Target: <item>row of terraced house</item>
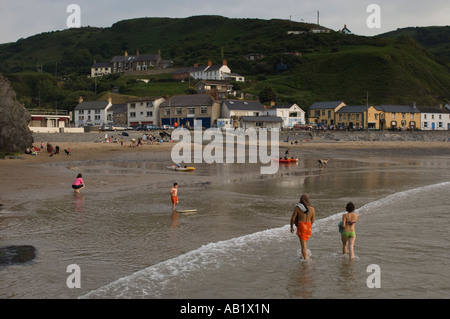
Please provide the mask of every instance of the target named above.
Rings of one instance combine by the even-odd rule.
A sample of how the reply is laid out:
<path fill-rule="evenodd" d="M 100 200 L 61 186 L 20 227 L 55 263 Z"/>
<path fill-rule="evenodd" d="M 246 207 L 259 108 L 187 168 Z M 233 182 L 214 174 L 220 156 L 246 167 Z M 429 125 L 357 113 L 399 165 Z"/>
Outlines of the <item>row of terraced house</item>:
<path fill-rule="evenodd" d="M 311 105 L 308 111 L 309 123 L 327 127 L 344 127 L 352 129 L 387 130 L 450 130 L 450 105 L 428 106 L 416 106 L 415 102 L 410 105 L 347 105 L 342 101 L 331 101 L 329 102 L 318 102 Z"/>
<path fill-rule="evenodd" d="M 279 105 L 264 106 L 258 101 L 219 99 L 207 94 L 194 94 L 192 95 L 177 95 L 169 98 L 159 97 L 140 98 L 124 104 L 114 104 L 110 98 L 106 101 L 85 101 L 80 97 L 78 104 L 70 114 L 58 115 L 50 114 L 32 114 L 31 129 L 43 131 L 61 130 L 66 127 L 73 126 L 80 128 L 88 126 L 101 127 L 112 125 L 127 127 L 133 127 L 141 125 L 148 125 L 210 128 L 214 127 L 225 128 L 284 128 L 289 129 L 299 125 L 312 124 L 322 127 L 332 128 L 343 127 L 351 129 L 387 130 L 394 129 L 409 130 L 413 129 L 426 130 L 450 130 L 450 104 L 430 107 L 412 105 L 347 105 L 342 101 L 321 102 L 313 103 L 306 112 L 298 105 L 294 103 Z"/>

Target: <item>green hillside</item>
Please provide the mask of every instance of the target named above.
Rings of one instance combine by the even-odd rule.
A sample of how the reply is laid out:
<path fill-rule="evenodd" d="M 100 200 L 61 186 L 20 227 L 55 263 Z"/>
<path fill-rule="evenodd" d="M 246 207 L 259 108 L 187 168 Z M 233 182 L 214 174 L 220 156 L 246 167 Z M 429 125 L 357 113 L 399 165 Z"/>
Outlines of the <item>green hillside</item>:
<path fill-rule="evenodd" d="M 154 76 L 149 84 L 137 82 L 136 78 L 116 75 L 103 78 L 97 82 L 87 78 L 93 61 L 102 62 L 109 61 L 113 55 L 134 54 L 138 49 L 141 54 L 156 54 L 160 49 L 163 59 L 172 59 L 177 67 L 190 66 L 195 63 L 206 64 L 209 59 L 218 64 L 225 58 L 232 71 L 244 75 L 248 81 L 240 87 L 244 92 L 259 95 L 263 89 L 269 87 L 277 94 L 279 103 L 294 102 L 305 108 L 315 101 L 332 100 L 343 100 L 349 104 L 365 104 L 367 91 L 370 104 L 408 104 L 415 100 L 418 105 L 430 104 L 434 105 L 450 99 L 450 70 L 437 55 L 413 39 L 404 35 L 400 37 L 390 36 L 367 37 L 343 34 L 336 32 L 317 34 L 308 32 L 314 25 L 283 20 L 233 19 L 217 16 L 197 16 L 188 18 L 144 18 L 121 21 L 108 28 L 84 28 L 44 33 L 12 43 L 0 45 L 0 71 L 10 78 L 20 100 L 28 106 L 32 100 L 39 97 L 44 104 L 55 105 L 69 109 L 73 108 L 79 95 L 94 99 L 99 98 L 106 92 L 114 90 L 126 95 L 139 96 L 172 95 L 188 92 L 187 83 L 168 82 L 169 75 Z M 244 56 L 250 53 L 264 54 L 264 59 L 248 62 Z M 287 72 L 277 74 L 277 66 L 281 63 L 287 66 Z M 305 31 L 304 35 L 287 35 L 289 30 Z M 302 52 L 302 56 L 288 55 L 288 51 Z M 446 46 L 435 43 L 433 48 Z M 41 65 L 43 74 L 36 72 Z"/>

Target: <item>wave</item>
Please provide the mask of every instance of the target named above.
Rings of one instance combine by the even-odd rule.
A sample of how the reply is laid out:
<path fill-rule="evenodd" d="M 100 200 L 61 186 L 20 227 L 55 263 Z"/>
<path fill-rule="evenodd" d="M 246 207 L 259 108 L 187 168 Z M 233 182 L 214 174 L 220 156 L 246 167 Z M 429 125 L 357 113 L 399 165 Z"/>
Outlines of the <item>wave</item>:
<path fill-rule="evenodd" d="M 225 264 L 231 264 L 241 260 L 253 252 L 261 252 L 270 245 L 278 245 L 292 240 L 289 224 L 285 226 L 271 229 L 219 242 L 206 244 L 197 249 L 187 253 L 159 263 L 124 277 L 84 295 L 79 298 L 101 298 L 107 296 L 117 298 L 133 298 L 137 296 L 153 298 L 161 298 L 166 288 L 174 286 L 176 281 L 184 279 L 202 270 L 215 269 Z M 377 208 L 386 206 L 393 202 L 406 199 L 411 196 L 438 188 L 450 186 L 450 182 L 444 182 L 420 187 L 396 193 L 366 204 L 356 211 L 360 214 L 368 214 Z M 316 221 L 313 228 L 313 233 L 321 232 L 336 227 L 336 223 L 341 217 L 344 212 L 340 212 Z"/>

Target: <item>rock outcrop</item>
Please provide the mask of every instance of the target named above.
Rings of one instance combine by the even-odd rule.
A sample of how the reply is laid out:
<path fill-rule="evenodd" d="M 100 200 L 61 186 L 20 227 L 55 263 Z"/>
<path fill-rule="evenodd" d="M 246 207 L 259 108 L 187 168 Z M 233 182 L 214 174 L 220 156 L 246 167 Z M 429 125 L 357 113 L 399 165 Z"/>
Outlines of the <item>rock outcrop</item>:
<path fill-rule="evenodd" d="M 32 138 L 32 133 L 29 128 L 28 125 L 31 119 L 30 115 L 26 109 L 16 100 L 16 95 L 9 81 L 0 74 L 0 153 L 24 153 L 27 147 L 31 146 L 33 141 Z"/>

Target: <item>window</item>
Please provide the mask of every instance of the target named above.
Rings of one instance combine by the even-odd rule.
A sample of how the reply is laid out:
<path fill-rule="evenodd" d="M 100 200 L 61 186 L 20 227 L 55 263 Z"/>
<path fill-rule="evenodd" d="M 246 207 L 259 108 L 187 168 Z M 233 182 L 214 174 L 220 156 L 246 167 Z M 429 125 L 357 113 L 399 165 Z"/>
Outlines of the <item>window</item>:
<path fill-rule="evenodd" d="M 100 114 L 100 110 L 95 110 L 95 114 Z"/>
<path fill-rule="evenodd" d="M 79 113 L 80 114 L 84 114 L 84 110 L 80 110 Z"/>
<path fill-rule="evenodd" d="M 443 128 L 443 122 L 439 122 L 438 126 L 439 128 Z"/>
<path fill-rule="evenodd" d="M 396 113 L 392 113 L 392 119 L 395 119 Z"/>
<path fill-rule="evenodd" d="M 147 107 L 148 108 L 153 107 L 153 102 L 147 102 L 146 108 Z"/>
<path fill-rule="evenodd" d="M 136 117 L 136 113 L 134 112 L 130 112 L 130 118 L 135 118 Z"/>
<path fill-rule="evenodd" d="M 359 121 L 360 119 L 360 114 L 356 114 L 356 120 Z"/>
<path fill-rule="evenodd" d="M 151 111 L 146 113 L 147 115 L 145 116 L 149 117 L 153 117 L 153 112 Z"/>
<path fill-rule="evenodd" d="M 201 114 L 207 114 L 208 112 L 208 111 L 207 107 L 203 106 L 205 107 L 201 107 Z"/>
<path fill-rule="evenodd" d="M 406 113 L 402 113 L 402 119 L 405 119 L 406 117 Z"/>
<path fill-rule="evenodd" d="M 375 120 L 378 120 L 378 114 L 376 112 L 375 116 Z"/>
<path fill-rule="evenodd" d="M 424 119 L 427 119 L 427 114 L 424 114 Z"/>
<path fill-rule="evenodd" d="M 322 116 L 325 116 L 325 110 L 322 111 Z"/>
<path fill-rule="evenodd" d="M 100 116 L 99 115 L 95 115 L 94 121 L 95 120 L 100 120 Z"/>
<path fill-rule="evenodd" d="M 165 113 L 163 113 L 167 116 L 170 115 L 170 108 L 168 107 L 165 108 Z"/>
<path fill-rule="evenodd" d="M 136 108 L 136 104 L 135 103 L 131 103 L 130 106 L 131 109 L 135 109 Z"/>
<path fill-rule="evenodd" d="M 439 118 L 439 120 L 442 120 L 442 115 L 440 113 Z"/>
<path fill-rule="evenodd" d="M 329 109 L 328 114 L 328 119 L 331 119 L 331 112 Z"/>
<path fill-rule="evenodd" d="M 424 128 L 428 128 L 428 122 L 423 122 L 423 126 Z"/>
<path fill-rule="evenodd" d="M 191 115 L 195 115 L 195 108 L 193 107 L 188 107 L 187 112 L 188 116 Z"/>
<path fill-rule="evenodd" d="M 339 119 L 341 122 L 342 118 L 342 114 L 339 114 Z"/>
<path fill-rule="evenodd" d="M 181 107 L 177 107 L 176 110 L 175 114 L 177 115 L 181 115 L 182 113 L 182 108 Z"/>
<path fill-rule="evenodd" d="M 411 119 L 414 119 L 414 113 L 411 113 Z"/>

